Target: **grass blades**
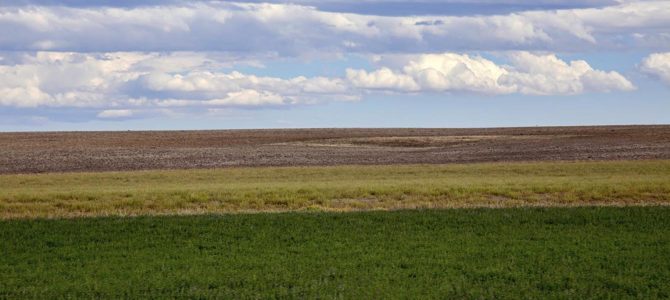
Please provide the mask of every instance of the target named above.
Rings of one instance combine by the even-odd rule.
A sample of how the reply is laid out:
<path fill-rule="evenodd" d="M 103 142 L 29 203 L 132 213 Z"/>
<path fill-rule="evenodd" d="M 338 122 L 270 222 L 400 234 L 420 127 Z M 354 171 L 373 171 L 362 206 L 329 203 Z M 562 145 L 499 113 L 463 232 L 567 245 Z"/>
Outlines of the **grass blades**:
<path fill-rule="evenodd" d="M 136 297 L 295 298 L 652 298 L 670 298 L 670 207 L 584 207 L 579 208 L 544 208 L 421 210 L 384 212 L 255 214 L 121 218 L 92 218 L 53 220 L 0 220 L 0 298 L 105 298 Z"/>

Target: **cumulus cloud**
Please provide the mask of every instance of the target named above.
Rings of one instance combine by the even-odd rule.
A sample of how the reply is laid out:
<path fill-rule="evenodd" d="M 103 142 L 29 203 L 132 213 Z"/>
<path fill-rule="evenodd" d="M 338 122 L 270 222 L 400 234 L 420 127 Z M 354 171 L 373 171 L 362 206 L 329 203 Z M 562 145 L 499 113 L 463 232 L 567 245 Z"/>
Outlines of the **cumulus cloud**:
<path fill-rule="evenodd" d="M 642 62 L 640 68 L 643 72 L 648 74 L 661 80 L 666 84 L 670 85 L 670 51 L 665 53 L 654 53 L 646 57 Z"/>
<path fill-rule="evenodd" d="M 538 95 L 568 95 L 592 92 L 629 91 L 636 89 L 634 85 L 619 73 L 612 71 L 608 72 L 594 69 L 586 62 L 582 60 L 566 62 L 551 54 L 534 54 L 526 52 L 515 52 L 508 54 L 509 65 L 499 65 L 483 57 L 452 53 L 405 56 L 406 62 L 402 69 L 392 70 L 386 67 L 371 72 L 351 69 L 347 70 L 347 78 L 353 86 L 366 89 L 378 89 L 402 92 L 428 91 L 433 92 L 466 92 L 490 94 L 505 94 L 516 93 Z"/>
<path fill-rule="evenodd" d="M 215 99 L 209 100 L 205 103 L 215 105 L 280 105 L 285 103 L 285 99 L 280 95 L 270 92 L 265 91 L 261 92 L 254 90 L 244 90 L 237 92 L 231 92 L 227 94 L 225 98 Z"/>
<path fill-rule="evenodd" d="M 511 67 L 507 67 L 510 72 L 500 78 L 500 83 L 504 85 L 514 87 L 517 92 L 528 94 L 563 94 L 567 95 L 588 92 L 630 91 L 635 89 L 634 85 L 619 73 L 614 71 L 594 70 L 585 60 L 578 60 L 566 62 L 558 58 L 553 54 L 537 55 L 526 52 L 518 52 L 510 55 Z"/>
<path fill-rule="evenodd" d="M 122 84 L 132 79 L 136 74 L 123 72 L 146 56 L 142 54 L 124 53 L 95 55 L 71 53 L 49 52 L 40 52 L 33 55 L 23 55 L 14 64 L 0 65 L 0 91 L 3 91 L 0 101 L 1 104 L 22 107 L 53 106 L 89 106 L 110 105 L 104 95 L 117 89 Z"/>
<path fill-rule="evenodd" d="M 183 92 L 196 93 L 208 98 L 208 95 L 248 89 L 256 89 L 282 91 L 283 94 L 297 96 L 311 94 L 330 94 L 347 93 L 348 89 L 342 80 L 334 78 L 318 77 L 308 78 L 300 76 L 289 79 L 284 79 L 273 77 L 262 77 L 244 74 L 236 71 L 227 73 L 204 71 L 189 71 L 183 74 L 151 73 L 139 77 L 142 86 L 153 91 Z"/>
<path fill-rule="evenodd" d="M 418 4 L 400 0 L 268 0 L 217 1 L 157 0 L 9 0 L 0 3 L 0 107 L 10 107 L 17 111 L 37 110 L 86 111 L 85 116 L 112 119 L 146 116 L 149 111 L 167 115 L 195 111 L 227 111 L 233 108 L 286 107 L 334 101 L 355 101 L 370 93 L 471 93 L 489 95 L 570 95 L 594 92 L 632 91 L 636 86 L 617 71 L 595 69 L 584 60 L 566 61 L 551 53 L 597 53 L 601 51 L 641 51 L 651 53 L 639 66 L 641 71 L 670 84 L 670 1 L 604 0 L 541 0 L 529 2 L 522 0 L 425 0 Z M 264 67 L 264 63 L 275 68 L 264 74 L 280 71 L 291 76 L 262 76 L 240 66 Z M 345 58 L 336 64 L 315 68 L 313 58 Z M 374 67 L 363 69 L 360 57 L 371 57 Z M 304 65 L 283 69 L 285 63 L 310 61 Z"/>
<path fill-rule="evenodd" d="M 99 118 L 125 118 L 130 117 L 134 114 L 132 110 L 124 109 L 114 109 L 112 110 L 104 110 L 98 113 L 97 116 Z"/>
<path fill-rule="evenodd" d="M 413 91 L 418 91 L 420 87 L 411 76 L 404 74 L 399 74 L 388 68 L 386 67 L 372 72 L 368 72 L 364 70 L 347 69 L 346 74 L 347 74 L 347 78 L 355 87 L 366 89 L 390 90 Z"/>
<path fill-rule="evenodd" d="M 506 54 L 507 64 L 498 64 L 482 56 L 452 53 L 388 56 L 377 59 L 380 68 L 373 70 L 348 69 L 343 77 L 301 76 L 287 78 L 260 76 L 227 70 L 228 63 L 201 53 L 184 52 L 174 53 L 151 53 L 129 52 L 98 53 L 38 52 L 31 54 L 4 55 L 0 61 L 0 106 L 31 108 L 37 107 L 94 109 L 99 111 L 98 118 L 116 119 L 145 115 L 142 112 L 167 110 L 171 113 L 197 108 L 201 110 L 236 107 L 286 107 L 334 101 L 350 101 L 360 99 L 364 93 L 385 92 L 410 93 L 471 93 L 495 95 L 515 93 L 537 95 L 567 95 L 591 92 L 628 91 L 636 88 L 633 84 L 617 72 L 593 69 L 587 62 L 580 60 L 565 62 L 554 55 L 523 52 L 511 52 Z M 662 64 L 654 63 L 653 55 L 644 66 L 650 70 Z"/>
<path fill-rule="evenodd" d="M 75 7 L 55 6 L 0 6 L 0 50 L 40 50 L 101 52 L 120 51 L 222 51 L 236 53 L 277 54 L 281 56 L 296 56 L 317 53 L 431 53 L 449 51 L 492 50 L 528 50 L 569 51 L 593 49 L 670 48 L 668 44 L 658 42 L 665 40 L 670 29 L 670 2 L 662 1 L 624 2 L 606 7 L 525 11 L 494 15 L 440 16 L 383 16 L 323 11 L 313 6 L 286 4 L 211 2 L 172 2 L 160 6 L 104 7 L 94 6 Z"/>
<path fill-rule="evenodd" d="M 201 53 L 173 53 L 169 54 L 125 52 L 111 53 L 92 53 L 38 52 L 0 61 L 0 105 L 19 107 L 92 107 L 96 108 L 137 107 L 236 106 L 273 106 L 312 103 L 327 100 L 353 100 L 358 98 L 341 78 L 311 77 L 300 76 L 291 78 L 263 77 L 237 72 L 221 72 L 221 66 L 226 64 Z M 103 112 L 99 117 L 112 117 L 120 111 L 114 109 L 108 114 Z"/>

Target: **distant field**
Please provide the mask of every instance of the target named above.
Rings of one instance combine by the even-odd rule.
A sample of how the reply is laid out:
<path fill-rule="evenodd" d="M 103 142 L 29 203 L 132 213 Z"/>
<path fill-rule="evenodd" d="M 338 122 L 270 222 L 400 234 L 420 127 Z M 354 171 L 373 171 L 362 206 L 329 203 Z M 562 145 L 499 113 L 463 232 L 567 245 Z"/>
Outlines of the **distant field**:
<path fill-rule="evenodd" d="M 0 133 L 0 174 L 59 172 L 81 172 L 174 169 L 218 168 L 241 166 L 299 166 L 356 165 L 433 164 L 486 162 L 539 161 L 582 161 L 670 159 L 670 125 L 644 126 L 596 126 L 457 129 L 443 128 L 325 129 L 214 130 L 210 131 L 163 131 Z"/>
<path fill-rule="evenodd" d="M 587 298 L 629 298 L 650 299 L 670 297 L 670 208 L 664 207 L 541 208 L 422 210 L 387 212 L 260 214 L 119 218 L 88 218 L 61 220 L 0 220 L 0 298 L 143 298 L 202 297 L 235 299 L 258 298 L 335 298 L 364 299 L 413 298 L 532 298 L 582 299 Z"/>
<path fill-rule="evenodd" d="M 90 173 L 65 173 L 26 175 L 0 175 L 0 218 L 49 218 L 116 215 L 195 214 L 267 211 L 342 211 L 383 209 L 485 207 L 608 205 L 670 205 L 670 160 L 648 161 L 497 163 L 434 165 L 235 168 L 223 169 Z"/>

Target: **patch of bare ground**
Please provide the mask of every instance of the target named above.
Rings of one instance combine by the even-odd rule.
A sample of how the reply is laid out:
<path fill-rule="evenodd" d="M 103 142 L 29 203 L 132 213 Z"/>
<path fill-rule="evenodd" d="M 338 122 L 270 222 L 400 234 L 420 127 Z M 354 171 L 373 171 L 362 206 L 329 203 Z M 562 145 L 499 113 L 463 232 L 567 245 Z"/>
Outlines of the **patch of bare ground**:
<path fill-rule="evenodd" d="M 0 174 L 87 171 L 108 171 L 164 169 L 215 168 L 234 166 L 273 166 L 431 164 L 510 161 L 607 160 L 670 159 L 670 126 L 653 126 L 532 127 L 526 128 L 448 129 L 292 129 L 258 130 L 182 131 L 107 132 L 0 133 Z"/>

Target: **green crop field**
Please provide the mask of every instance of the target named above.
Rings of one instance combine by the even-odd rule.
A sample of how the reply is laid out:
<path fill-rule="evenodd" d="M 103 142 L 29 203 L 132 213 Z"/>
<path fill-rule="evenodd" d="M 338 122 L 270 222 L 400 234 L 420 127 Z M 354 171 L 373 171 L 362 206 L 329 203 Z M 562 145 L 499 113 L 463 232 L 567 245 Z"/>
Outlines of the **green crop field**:
<path fill-rule="evenodd" d="M 668 298 L 670 292 L 670 207 L 580 207 L 576 208 L 537 208 L 418 210 L 385 212 L 239 214 L 196 216 L 163 216 L 91 218 L 51 220 L 0 220 L 0 298 L 84 298 L 201 297 L 238 299 L 251 298 L 348 298 L 352 299 L 407 298 Z"/>
<path fill-rule="evenodd" d="M 327 167 L 259 168 L 234 168 L 228 169 L 49 174 L 0 176 L 0 219 L 77 217 L 86 216 L 225 213 L 260 211 L 320 211 L 385 210 L 417 208 L 508 207 L 531 206 L 620 205 L 667 205 L 670 201 L 670 160 L 650 161 L 498 163 L 447 165 L 345 166 Z"/>

